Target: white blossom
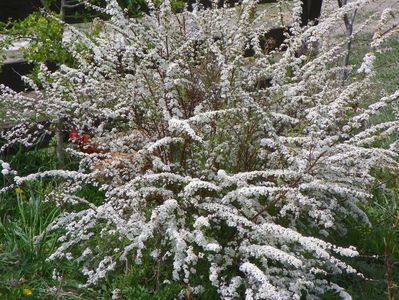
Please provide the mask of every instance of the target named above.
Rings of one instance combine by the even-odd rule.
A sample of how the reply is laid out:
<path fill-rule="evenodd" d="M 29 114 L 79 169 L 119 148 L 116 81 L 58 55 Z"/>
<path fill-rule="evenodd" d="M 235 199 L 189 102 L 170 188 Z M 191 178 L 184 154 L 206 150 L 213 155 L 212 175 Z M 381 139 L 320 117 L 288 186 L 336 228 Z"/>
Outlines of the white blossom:
<path fill-rule="evenodd" d="M 102 29 L 98 36 L 88 36 L 76 29 L 71 29 L 72 38 L 65 42 L 77 62 L 74 66 L 62 66 L 52 73 L 43 65 L 38 73 L 43 89 L 36 91 L 34 96 L 14 92 L 1 85 L 0 104 L 8 122 L 19 125 L 0 137 L 9 145 L 20 144 L 31 147 L 36 141 L 30 124 L 36 120 L 56 121 L 61 115 L 88 142 L 84 145 L 69 144 L 67 151 L 80 163 L 77 170 L 49 170 L 18 176 L 8 163 L 1 161 L 2 171 L 11 185 L 0 190 L 2 194 L 15 186 L 46 178 L 56 178 L 57 186 L 47 195 L 48 201 L 54 201 L 62 212 L 37 239 L 54 230 L 61 234 L 55 249 L 47 260 L 69 259 L 77 263 L 86 280 L 84 287 L 98 284 L 118 266 L 132 263 L 140 265 L 146 258 L 167 266 L 166 284 L 176 281 L 187 289 L 200 298 L 205 288 L 198 285 L 198 276 L 210 283 L 222 299 L 300 299 L 305 294 L 312 300 L 329 290 L 334 290 L 348 299 L 348 294 L 330 280 L 332 274 L 351 273 L 361 276 L 349 263 L 359 253 L 352 247 L 341 248 L 322 240 L 331 233 L 344 228 L 344 218 L 352 217 L 371 225 L 360 204 L 371 200 L 370 188 L 375 182 L 373 170 L 380 168 L 399 172 L 398 143 L 389 138 L 398 133 L 398 113 L 385 122 L 376 117 L 386 108 L 398 109 L 399 90 L 387 96 L 371 92 L 374 73 L 375 49 L 366 55 L 360 68 L 348 67 L 362 75 L 354 81 L 342 81 L 342 63 L 347 43 L 347 37 L 331 36 L 333 28 L 342 28 L 342 16 L 354 9 L 360 9 L 369 1 L 357 0 L 324 13 L 318 25 L 300 28 L 301 0 L 293 1 L 293 25 L 286 39 L 286 51 L 265 52 L 255 44 L 255 57 L 244 57 L 244 49 L 266 31 L 264 24 L 251 18 L 255 1 L 247 1 L 233 9 L 202 10 L 197 6 L 193 12 L 172 13 L 169 1 L 158 3 L 147 1 L 151 12 L 142 18 L 128 19 L 114 0 L 107 0 L 105 8 L 95 8 L 112 16 L 108 21 L 99 21 Z M 88 184 L 102 192 L 105 198 L 97 202 L 78 194 Z M 93 246 L 93 241 L 111 242 L 103 251 Z M 320 235 L 310 236 L 302 230 L 305 225 L 313 228 Z M 306 53 L 303 45 L 314 45 L 317 50 Z M 120 299 L 120 292 L 114 289 L 111 298 Z M 383 146 L 375 143 L 382 137 L 387 141 Z M 385 27 L 388 12 L 382 18 Z"/>
<path fill-rule="evenodd" d="M 367 75 L 371 73 L 373 68 L 373 64 L 375 60 L 375 56 L 371 53 L 369 53 L 364 56 L 363 61 L 360 67 L 357 71 L 358 75 L 359 73 L 363 73 Z"/>

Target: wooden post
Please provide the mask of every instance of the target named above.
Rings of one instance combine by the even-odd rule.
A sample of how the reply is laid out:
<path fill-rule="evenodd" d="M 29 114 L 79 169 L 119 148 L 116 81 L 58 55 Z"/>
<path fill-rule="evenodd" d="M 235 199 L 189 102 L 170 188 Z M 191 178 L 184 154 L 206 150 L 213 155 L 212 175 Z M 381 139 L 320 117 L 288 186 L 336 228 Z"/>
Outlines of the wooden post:
<path fill-rule="evenodd" d="M 346 48 L 346 53 L 345 55 L 343 64 L 344 68 L 346 68 L 349 64 L 350 55 L 352 47 L 352 40 L 353 28 L 355 21 L 355 19 L 357 14 L 357 10 L 356 8 L 353 12 L 351 17 L 349 17 L 346 13 L 344 16 L 344 22 L 347 32 L 346 31 L 348 41 L 347 42 Z M 338 6 L 341 8 L 347 4 L 347 0 L 338 0 Z M 342 76 L 342 80 L 345 81 L 349 75 L 347 70 L 348 69 L 344 69 Z"/>
<path fill-rule="evenodd" d="M 63 118 L 60 116 L 58 116 L 56 122 L 56 135 L 55 133 L 56 141 L 56 154 L 58 162 L 58 167 L 62 170 L 65 166 L 64 143 L 64 137 L 63 133 L 64 129 Z M 65 19 L 65 10 L 66 0 L 61 0 L 60 7 L 60 18 L 63 22 Z"/>
<path fill-rule="evenodd" d="M 56 135 L 55 133 L 56 141 L 56 154 L 60 170 L 61 168 L 62 170 L 65 166 L 64 143 L 64 136 L 63 132 L 64 126 L 63 118 L 59 116 L 57 117 L 56 126 Z"/>

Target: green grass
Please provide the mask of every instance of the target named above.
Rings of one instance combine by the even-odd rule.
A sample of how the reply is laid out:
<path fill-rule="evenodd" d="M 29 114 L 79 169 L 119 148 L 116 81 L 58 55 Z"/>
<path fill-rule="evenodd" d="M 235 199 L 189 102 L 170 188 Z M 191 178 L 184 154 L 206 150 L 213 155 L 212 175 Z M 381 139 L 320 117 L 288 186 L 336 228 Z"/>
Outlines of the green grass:
<path fill-rule="evenodd" d="M 20 299 L 21 295 L 22 289 L 27 288 L 35 291 L 42 289 L 48 285 L 48 278 L 51 277 L 52 267 L 51 263 L 45 262 L 47 257 L 54 249 L 58 236 L 55 234 L 44 235 L 40 242 L 35 242 L 35 236 L 43 233 L 46 226 L 58 215 L 58 209 L 44 204 L 42 199 L 22 192 L 17 194 L 12 198 L 10 194 L 8 201 L 13 200 L 16 207 L 15 215 L 11 218 L 10 215 L 4 216 L 0 222 L 0 264 L 2 271 L 0 278 L 1 283 L 0 293 L 5 297 L 12 299 Z M 2 201 L 7 201 L 3 197 Z"/>
<path fill-rule="evenodd" d="M 378 92 L 387 93 L 392 93 L 399 89 L 399 39 L 391 38 L 382 45 L 383 53 L 376 53 L 375 68 L 376 73 L 375 80 L 375 87 Z M 361 65 L 364 55 L 370 51 L 369 47 L 369 43 L 371 40 L 372 34 L 363 34 L 358 36 L 354 39 L 350 59 L 350 63 L 358 67 Z"/>

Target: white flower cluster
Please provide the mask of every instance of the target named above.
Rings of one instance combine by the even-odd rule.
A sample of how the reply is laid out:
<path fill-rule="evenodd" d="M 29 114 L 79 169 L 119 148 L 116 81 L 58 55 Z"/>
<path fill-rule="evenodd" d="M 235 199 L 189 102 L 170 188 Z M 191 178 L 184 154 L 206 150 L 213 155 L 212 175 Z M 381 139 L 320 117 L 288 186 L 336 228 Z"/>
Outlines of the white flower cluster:
<path fill-rule="evenodd" d="M 113 15 L 109 22 L 103 22 L 103 31 L 95 38 L 76 33 L 69 46 L 77 62 L 77 68 L 64 66 L 52 73 L 42 66 L 43 88 L 33 97 L 16 94 L 4 88 L 0 102 L 14 122 L 21 121 L 14 112 L 14 102 L 25 108 L 24 121 L 28 117 L 54 120 L 58 117 L 67 118 L 74 128 L 90 136 L 90 143 L 86 148 L 69 150 L 81 161 L 79 171 L 50 171 L 14 178 L 17 184 L 47 176 L 58 177 L 66 182 L 48 198 L 71 205 L 47 229 L 62 232 L 58 247 L 48 259 L 73 259 L 80 265 L 89 285 L 101 280 L 119 264 L 140 263 L 151 258 L 156 265 L 171 270 L 167 277 L 159 278 L 160 282 L 176 281 L 186 288 L 183 293 L 202 293 L 205 288 L 214 288 L 222 299 L 299 299 L 306 293 L 309 299 L 315 299 L 328 290 L 340 291 L 342 297 L 348 296 L 339 286 L 323 278 L 328 275 L 346 272 L 360 275 L 341 258 L 357 256 L 356 248 L 339 248 L 322 240 L 330 231 L 344 232 L 344 218 L 357 218 L 368 223 L 367 217 L 357 204 L 370 200 L 369 188 L 375 181 L 370 171 L 377 167 L 398 170 L 399 153 L 394 140 L 387 138 L 398 133 L 399 116 L 370 127 L 370 121 L 386 107 L 397 109 L 399 92 L 383 97 L 372 93 L 374 54 L 367 54 L 360 70 L 368 76 L 342 83 L 342 63 L 345 53 L 346 37 L 331 37 L 331 31 L 350 9 L 361 8 L 367 1 L 362 0 L 326 14 L 315 27 L 299 27 L 300 2 L 294 1 L 294 29 L 284 52 L 264 52 L 257 46 L 253 57 L 245 57 L 244 52 L 249 42 L 266 31 L 253 12 L 256 2 L 249 0 L 233 9 L 201 10 L 172 14 L 168 0 L 159 5 L 150 1 L 151 15 L 137 19 L 127 19 L 117 7 L 116 1 L 107 0 L 106 11 Z M 79 197 L 77 193 L 89 183 L 106 195 L 102 202 Z M 92 247 L 95 239 L 113 240 L 107 247 Z M 304 44 L 310 41 L 318 50 L 304 53 Z M 387 142 L 382 148 L 377 142 L 382 135 Z M 76 258 L 71 255 L 77 249 L 86 249 Z M 198 278 L 209 280 L 201 287 Z M 113 298 L 119 297 L 116 289 Z"/>
<path fill-rule="evenodd" d="M 0 160 L 1 172 L 4 178 L 15 178 L 17 174 L 17 171 L 13 170 L 12 169 L 9 163 L 2 160 Z M 0 188 L 0 192 L 4 192 L 8 190 L 8 188 L 9 187 L 5 186 L 1 189 Z"/>
<path fill-rule="evenodd" d="M 391 8 L 387 8 L 382 12 L 379 23 L 377 26 L 377 30 L 374 34 L 370 46 L 378 51 L 381 47 L 384 41 L 391 37 L 393 35 L 398 33 L 399 31 L 398 27 L 396 23 L 397 17 L 399 10 Z"/>
<path fill-rule="evenodd" d="M 368 75 L 372 72 L 373 68 L 373 64 L 375 60 L 375 55 L 371 53 L 368 53 L 364 56 L 363 61 L 360 67 L 357 71 L 358 74 L 364 73 L 364 74 Z"/>
<path fill-rule="evenodd" d="M 2 175 L 4 175 L 5 176 L 10 174 L 11 168 L 9 164 L 9 163 L 1 161 L 0 160 L 2 169 L 1 171 Z"/>

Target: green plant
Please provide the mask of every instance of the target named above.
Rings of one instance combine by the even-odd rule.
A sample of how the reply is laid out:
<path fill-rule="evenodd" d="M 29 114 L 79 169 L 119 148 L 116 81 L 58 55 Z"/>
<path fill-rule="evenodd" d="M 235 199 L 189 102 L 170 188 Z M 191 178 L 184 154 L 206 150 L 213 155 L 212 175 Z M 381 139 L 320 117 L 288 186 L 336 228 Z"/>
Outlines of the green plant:
<path fill-rule="evenodd" d="M 36 66 L 33 75 L 38 73 L 38 64 L 43 63 L 52 66 L 64 64 L 68 65 L 72 65 L 74 61 L 71 52 L 63 46 L 63 37 L 64 27 L 60 22 L 53 18 L 45 17 L 39 12 L 35 12 L 22 21 L 16 21 L 6 24 L 0 24 L 0 33 L 4 34 L 7 38 L 2 43 L 2 47 L 5 48 L 13 41 L 17 39 L 25 39 L 29 42 L 27 46 L 21 49 L 24 58 L 28 61 L 34 62 Z"/>
<path fill-rule="evenodd" d="M 16 207 L 15 214 L 5 213 L 1 212 L 0 229 L 0 265 L 2 271 L 0 275 L 0 292 L 3 296 L 8 295 L 11 297 L 20 296 L 24 288 L 32 290 L 37 294 L 41 287 L 48 285 L 47 280 L 51 278 L 52 266 L 46 260 L 49 253 L 54 250 L 58 237 L 57 233 L 45 234 L 39 243 L 35 241 L 35 237 L 42 234 L 47 226 L 55 219 L 58 214 L 58 209 L 45 204 L 41 198 L 33 194 L 28 190 L 24 190 L 20 188 L 16 188 L 7 195 L 1 197 L 1 202 L 13 200 Z"/>

